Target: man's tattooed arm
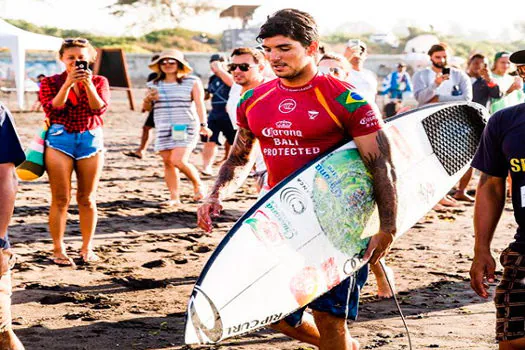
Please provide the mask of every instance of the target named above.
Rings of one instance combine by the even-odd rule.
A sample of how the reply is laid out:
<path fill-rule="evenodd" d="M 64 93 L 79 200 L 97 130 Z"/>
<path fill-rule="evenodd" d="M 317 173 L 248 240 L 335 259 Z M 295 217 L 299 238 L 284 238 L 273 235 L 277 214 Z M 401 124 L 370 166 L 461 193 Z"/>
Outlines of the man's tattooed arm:
<path fill-rule="evenodd" d="M 210 197 L 218 198 L 228 192 L 230 187 L 237 188 L 243 183 L 241 183 L 245 178 L 245 174 L 250 171 L 249 166 L 249 161 L 251 152 L 256 141 L 254 134 L 250 130 L 243 128 L 239 128 L 235 140 L 228 157 L 221 167 L 217 178 L 213 188 L 210 194 Z"/>
<path fill-rule="evenodd" d="M 373 178 L 373 185 L 375 198 L 378 208 L 380 223 L 380 230 L 395 236 L 397 229 L 396 223 L 398 202 L 396 187 L 397 178 L 395 168 L 392 162 L 391 146 L 388 138 L 384 131 L 381 130 L 377 132 L 375 140 L 377 147 L 367 147 L 362 151 L 362 158 L 365 164 L 372 174 Z"/>

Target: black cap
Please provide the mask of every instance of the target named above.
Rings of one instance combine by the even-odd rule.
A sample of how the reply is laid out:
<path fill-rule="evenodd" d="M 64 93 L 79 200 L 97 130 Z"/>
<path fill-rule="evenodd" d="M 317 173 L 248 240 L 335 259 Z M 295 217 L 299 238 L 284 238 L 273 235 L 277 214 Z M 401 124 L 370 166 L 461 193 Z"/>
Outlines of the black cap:
<path fill-rule="evenodd" d="M 219 53 L 215 54 L 212 54 L 210 58 L 210 63 L 215 61 L 219 61 L 223 62 L 225 61 L 225 57 L 221 54 L 217 54 Z"/>
<path fill-rule="evenodd" d="M 511 54 L 509 58 L 512 63 L 519 65 L 525 65 L 525 50 L 519 50 L 521 51 L 517 51 Z"/>

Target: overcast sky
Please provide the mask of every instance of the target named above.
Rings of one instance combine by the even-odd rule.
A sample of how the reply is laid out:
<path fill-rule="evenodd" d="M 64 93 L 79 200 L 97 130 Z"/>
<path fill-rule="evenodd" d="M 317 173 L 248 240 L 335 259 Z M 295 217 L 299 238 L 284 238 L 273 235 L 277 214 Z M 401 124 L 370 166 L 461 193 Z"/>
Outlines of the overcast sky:
<path fill-rule="evenodd" d="M 216 0 L 215 4 L 224 9 L 232 5 L 263 4 L 255 13 L 253 24 L 262 23 L 268 14 L 285 7 L 294 7 L 312 13 L 320 26 L 323 35 L 345 28 L 374 28 L 378 33 L 393 30 L 399 32 L 401 28 L 411 24 L 426 29 L 431 25 L 440 32 L 500 40 L 519 40 L 524 34 L 515 30 L 513 24 L 520 21 L 525 22 L 525 17 L 521 11 L 523 0 L 510 0 L 502 2 L 500 6 L 495 2 L 490 2 L 490 8 L 485 1 L 447 0 L 434 1 L 416 0 L 393 0 L 387 1 L 367 0 L 359 1 L 329 0 L 306 1 L 302 0 L 262 0 L 258 1 L 246 0 Z M 140 28 L 130 30 L 129 25 L 136 20 L 135 16 L 122 19 L 111 17 L 105 7 L 115 0 L 0 0 L 0 17 L 23 19 L 41 25 L 53 26 L 61 28 L 72 28 L 113 35 L 131 34 L 140 35 Z M 240 22 L 218 18 L 218 12 L 187 20 L 181 25 L 186 28 L 219 34 L 224 29 L 238 27 Z M 158 23 L 159 27 L 166 27 L 170 23 Z"/>

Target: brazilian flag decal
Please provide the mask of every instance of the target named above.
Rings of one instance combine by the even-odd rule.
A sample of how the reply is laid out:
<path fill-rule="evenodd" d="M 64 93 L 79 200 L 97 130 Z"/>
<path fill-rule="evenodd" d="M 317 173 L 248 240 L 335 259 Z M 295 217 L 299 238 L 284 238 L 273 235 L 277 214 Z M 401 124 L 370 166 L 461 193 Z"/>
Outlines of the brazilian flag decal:
<path fill-rule="evenodd" d="M 238 106 L 242 105 L 243 103 L 251 97 L 253 96 L 253 89 L 251 89 L 247 91 L 242 95 L 240 100 L 239 101 Z"/>
<path fill-rule="evenodd" d="M 340 95 L 336 98 L 336 102 L 337 101 L 350 112 L 354 112 L 355 111 L 362 106 L 367 104 L 367 101 L 363 99 L 360 95 L 355 92 L 348 90 L 346 90 Z"/>

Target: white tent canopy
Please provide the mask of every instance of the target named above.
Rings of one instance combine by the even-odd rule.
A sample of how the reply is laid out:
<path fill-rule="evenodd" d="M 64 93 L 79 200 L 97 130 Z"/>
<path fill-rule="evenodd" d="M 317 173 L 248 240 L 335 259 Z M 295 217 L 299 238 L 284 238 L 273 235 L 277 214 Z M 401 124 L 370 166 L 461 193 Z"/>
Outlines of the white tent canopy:
<path fill-rule="evenodd" d="M 15 73 L 15 80 L 17 92 L 17 101 L 20 109 L 24 109 L 24 91 L 25 69 L 25 50 L 42 50 L 57 51 L 62 43 L 62 39 L 56 37 L 28 32 L 12 25 L 1 19 L 0 20 L 0 47 L 6 47 L 10 50 Z"/>

